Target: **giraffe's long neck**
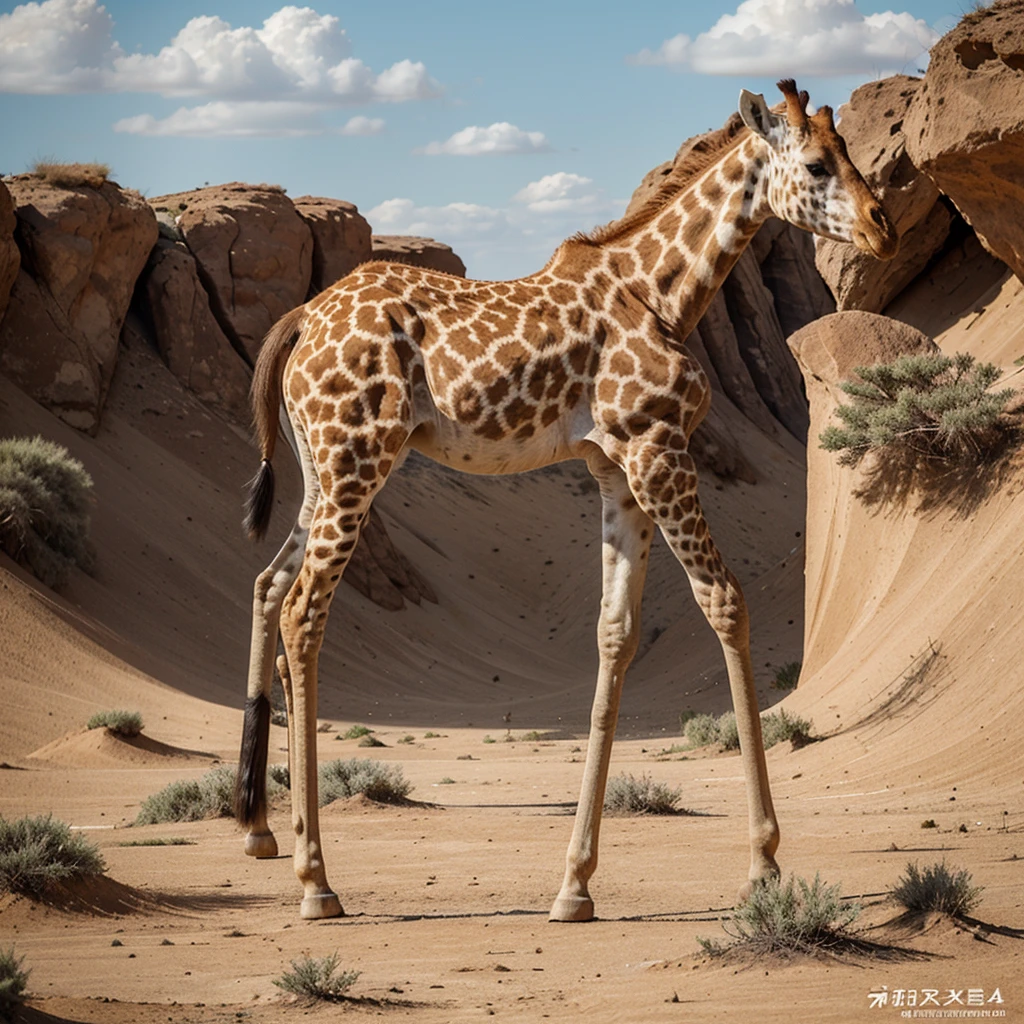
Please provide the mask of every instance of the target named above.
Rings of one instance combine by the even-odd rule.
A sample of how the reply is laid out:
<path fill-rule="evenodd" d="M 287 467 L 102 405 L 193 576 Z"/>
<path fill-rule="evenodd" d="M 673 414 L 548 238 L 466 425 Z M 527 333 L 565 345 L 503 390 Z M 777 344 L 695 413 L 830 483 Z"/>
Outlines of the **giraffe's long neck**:
<path fill-rule="evenodd" d="M 765 178 L 767 150 L 762 141 L 751 134 L 724 153 L 720 159 L 695 176 L 660 212 L 625 238 L 607 244 L 612 264 L 625 264 L 629 272 L 620 275 L 666 323 L 672 324 L 684 338 L 697 324 L 714 295 L 764 220 L 770 215 Z"/>

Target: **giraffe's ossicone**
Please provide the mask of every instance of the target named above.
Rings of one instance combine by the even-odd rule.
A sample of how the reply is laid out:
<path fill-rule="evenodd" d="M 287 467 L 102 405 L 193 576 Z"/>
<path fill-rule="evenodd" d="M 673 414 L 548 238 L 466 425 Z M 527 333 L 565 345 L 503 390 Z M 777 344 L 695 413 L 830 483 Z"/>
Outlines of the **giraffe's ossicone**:
<path fill-rule="evenodd" d="M 471 281 L 398 263 L 368 262 L 278 322 L 266 338 L 255 369 L 251 399 L 263 461 L 252 486 L 245 522 L 252 536 L 266 532 L 273 495 L 272 457 L 280 428 L 297 454 L 304 480 L 304 500 L 288 540 L 256 582 L 248 691 L 236 805 L 239 820 L 249 828 L 245 851 L 260 858 L 278 852 L 266 818 L 265 778 L 272 675 L 280 630 L 284 653 L 278 660 L 288 711 L 296 874 L 303 885 L 302 917 L 340 915 L 342 906 L 327 881 L 319 835 L 316 756 L 317 662 L 331 598 L 345 570 L 371 502 L 409 447 L 468 473 L 516 473 L 572 458 L 584 459 L 599 485 L 603 504 L 603 595 L 598 630 L 600 663 L 584 777 L 561 890 L 550 913 L 553 920 L 587 920 L 594 914 L 588 883 L 596 867 L 601 810 L 624 673 L 638 646 L 641 595 L 651 540 L 657 527 L 687 573 L 694 596 L 721 640 L 737 719 L 748 798 L 751 862 L 748 884 L 777 872 L 778 827 L 772 805 L 751 667 L 746 606 L 737 581 L 721 560 L 702 513 L 688 440 L 707 411 L 711 391 L 703 370 L 682 344 L 761 223 L 772 214 L 825 237 L 845 240 L 882 259 L 894 256 L 898 242 L 888 219 L 853 165 L 826 106 L 808 116 L 806 95 L 784 80 L 785 108 L 771 111 L 760 96 L 742 92 L 739 113 L 724 128 L 701 139 L 642 208 L 618 223 L 565 241 L 537 274 L 507 283 Z"/>

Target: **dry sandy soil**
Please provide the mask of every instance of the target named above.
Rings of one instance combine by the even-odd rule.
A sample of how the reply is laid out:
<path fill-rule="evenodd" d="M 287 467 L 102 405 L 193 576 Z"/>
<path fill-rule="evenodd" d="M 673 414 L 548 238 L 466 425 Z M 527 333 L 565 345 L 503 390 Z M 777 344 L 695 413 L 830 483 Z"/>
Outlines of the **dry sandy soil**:
<path fill-rule="evenodd" d="M 1020 651 L 1023 475 L 1019 468 L 974 508 L 890 509 L 850 502 L 842 473 L 805 503 L 803 449 L 751 434 L 746 440 L 765 478 L 758 484 L 703 485 L 714 532 L 749 593 L 762 704 L 777 702 L 771 668 L 800 657 L 807 634 L 804 677 L 783 706 L 812 720 L 820 743 L 769 751 L 785 871 L 838 883 L 862 904 L 865 936 L 909 950 L 901 958 L 723 962 L 701 956 L 696 936 L 719 937 L 746 869 L 745 797 L 735 756 L 672 752 L 682 709 L 724 711 L 728 700 L 719 650 L 663 546 L 652 559 L 642 653 L 630 676 L 612 772 L 646 773 L 679 789 L 692 816 L 606 819 L 593 891 L 600 920 L 584 925 L 549 925 L 581 771 L 592 679 L 598 557 L 596 496 L 577 466 L 512 480 L 455 479 L 418 461 L 406 467 L 381 499 L 390 533 L 440 594 L 440 603 L 386 613 L 347 589 L 337 597 L 323 667 L 321 758 L 370 756 L 401 765 L 422 805 L 393 808 L 357 801 L 323 810 L 328 873 L 350 916 L 320 923 L 301 923 L 291 860 L 249 861 L 232 822 L 130 827 L 142 800 L 166 784 L 236 758 L 252 577 L 270 555 L 238 540 L 238 494 L 255 461 L 244 437 L 181 391 L 151 354 L 136 345 L 123 354 L 99 438 L 82 438 L 0 382 L 0 434 L 42 431 L 83 457 L 96 481 L 97 576 L 76 575 L 62 597 L 43 590 L 9 561 L 0 562 L 0 814 L 52 813 L 95 839 L 107 861 L 107 879 L 44 905 L 7 897 L 0 904 L 0 946 L 14 941 L 32 971 L 25 1021 L 194 1022 L 388 1017 L 433 1022 L 502 1018 L 529 1021 L 880 1021 L 900 1017 L 895 990 L 987 1001 L 980 1009 L 1024 1020 L 1024 708 Z M 1009 368 L 1024 351 L 1024 299 L 1019 281 L 989 270 L 967 273 L 955 260 L 921 284 L 900 312 L 953 350 L 966 347 Z M 975 922 L 902 918 L 885 896 L 908 861 L 967 867 L 985 891 Z M 361 971 L 348 1003 L 310 1007 L 291 1004 L 272 983 L 296 957 L 337 952 L 344 967 Z M 150 743 L 131 745 L 82 726 L 96 709 L 140 709 Z M 387 748 L 367 751 L 336 736 L 354 721 L 374 726 Z M 273 529 L 282 536 L 295 494 L 282 458 L 283 494 Z M 289 815 L 283 807 L 271 819 L 286 854 Z M 156 837 L 186 839 L 186 846 L 126 846 Z M 284 730 L 273 729 L 272 760 L 285 761 Z M 872 1008 L 870 994 L 886 989 L 891 1005 Z M 804 617 L 804 530 L 809 604 Z"/>

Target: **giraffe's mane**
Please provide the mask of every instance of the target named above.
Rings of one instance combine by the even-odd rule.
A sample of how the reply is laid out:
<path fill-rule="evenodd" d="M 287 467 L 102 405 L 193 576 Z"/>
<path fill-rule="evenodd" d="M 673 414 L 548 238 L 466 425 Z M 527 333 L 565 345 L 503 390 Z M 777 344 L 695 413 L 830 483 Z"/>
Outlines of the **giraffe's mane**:
<path fill-rule="evenodd" d="M 734 113 L 723 127 L 707 133 L 698 139 L 687 154 L 673 166 L 655 193 L 636 210 L 621 219 L 596 228 L 589 232 L 580 232 L 572 236 L 568 241 L 597 246 L 623 238 L 650 221 L 662 210 L 689 184 L 737 144 L 749 131 L 743 123 L 738 113 Z"/>

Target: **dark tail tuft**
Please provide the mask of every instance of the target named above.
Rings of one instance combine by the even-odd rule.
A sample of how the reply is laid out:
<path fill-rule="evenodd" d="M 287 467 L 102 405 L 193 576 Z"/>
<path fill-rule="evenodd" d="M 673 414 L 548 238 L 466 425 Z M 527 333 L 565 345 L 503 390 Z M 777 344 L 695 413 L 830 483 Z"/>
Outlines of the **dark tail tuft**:
<path fill-rule="evenodd" d="M 266 535 L 271 516 L 275 487 L 274 471 L 269 460 L 263 458 L 257 473 L 248 484 L 249 492 L 244 505 L 243 526 L 251 540 L 260 540 Z"/>
<path fill-rule="evenodd" d="M 243 732 L 234 797 L 235 817 L 242 826 L 249 827 L 266 813 L 266 779 L 271 708 L 268 697 L 261 694 L 254 698 L 247 698 L 245 707 Z"/>

